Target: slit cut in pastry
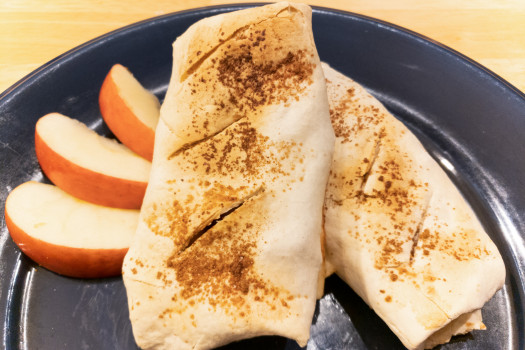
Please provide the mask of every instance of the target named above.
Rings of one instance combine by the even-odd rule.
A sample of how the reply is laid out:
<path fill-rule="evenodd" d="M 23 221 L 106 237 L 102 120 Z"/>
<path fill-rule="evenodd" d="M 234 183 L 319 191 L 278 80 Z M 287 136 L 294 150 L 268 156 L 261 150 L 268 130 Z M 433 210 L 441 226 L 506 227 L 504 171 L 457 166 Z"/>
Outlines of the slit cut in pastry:
<path fill-rule="evenodd" d="M 408 349 L 430 348 L 449 341 L 452 335 L 469 332 L 474 329 L 484 329 L 479 310 L 503 284 L 505 279 L 505 268 L 498 250 L 483 229 L 472 210 L 440 166 L 434 161 L 414 135 L 358 84 L 323 63 L 327 84 L 332 124 L 336 135 L 336 141 L 325 203 L 325 224 L 327 271 L 335 272 L 381 317 Z"/>
<path fill-rule="evenodd" d="M 311 9 L 305 5 L 279 3 L 207 18 L 191 26 L 173 45 L 173 72 L 156 131 L 155 147 L 149 184 L 141 211 L 137 232 L 124 262 L 123 273 L 134 336 L 139 346 L 145 349 L 210 349 L 236 340 L 262 335 L 279 335 L 293 339 L 304 346 L 308 340 L 319 284 L 323 284 L 322 255 L 322 210 L 335 137 L 330 121 L 325 81 L 311 31 Z"/>

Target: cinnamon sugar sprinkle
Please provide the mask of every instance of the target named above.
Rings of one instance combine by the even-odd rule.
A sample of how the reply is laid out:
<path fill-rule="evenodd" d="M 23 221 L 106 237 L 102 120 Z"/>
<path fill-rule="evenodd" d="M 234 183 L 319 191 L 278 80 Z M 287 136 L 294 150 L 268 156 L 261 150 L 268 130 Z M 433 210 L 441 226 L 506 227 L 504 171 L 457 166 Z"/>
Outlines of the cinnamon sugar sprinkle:
<path fill-rule="evenodd" d="M 312 76 L 315 65 L 307 61 L 306 52 L 302 50 L 293 53 L 289 51 L 285 58 L 275 63 L 271 62 L 258 64 L 254 62 L 253 54 L 248 50 L 238 55 L 228 55 L 220 60 L 217 68 L 219 72 L 218 81 L 230 91 L 229 101 L 241 111 L 247 108 L 253 111 L 263 105 L 286 102 L 291 98 L 298 99 L 299 94 L 303 92 L 305 88 L 304 81 L 309 86 L 312 82 Z M 257 40 L 254 45 L 258 44 Z"/>
<path fill-rule="evenodd" d="M 196 68 L 192 68 L 191 73 L 184 82 L 184 91 L 187 91 L 187 108 L 192 118 L 190 128 L 184 131 L 189 135 L 195 134 L 202 135 L 215 132 L 223 120 L 235 121 L 254 114 L 261 114 L 265 107 L 278 104 L 288 105 L 299 99 L 313 82 L 312 75 L 316 66 L 313 59 L 314 55 L 311 50 L 295 47 L 284 47 L 281 38 L 269 37 L 267 31 L 273 31 L 269 22 L 240 30 L 215 50 L 204 56 L 206 59 Z"/>
<path fill-rule="evenodd" d="M 166 267 L 175 280 L 163 273 L 157 274 L 157 279 L 167 286 L 177 285 L 171 300 L 185 300 L 174 308 L 166 309 L 158 318 L 170 317 L 172 313 L 182 313 L 190 306 L 206 302 L 213 308 L 219 307 L 227 313 L 234 313 L 235 317 L 244 317 L 250 310 L 250 303 L 264 303 L 269 310 L 288 309 L 294 296 L 284 289 L 276 287 L 257 272 L 255 266 L 258 251 L 257 240 L 264 229 L 265 214 L 258 202 L 261 197 L 257 191 L 265 186 L 265 182 L 284 181 L 291 183 L 292 179 L 287 179 L 297 167 L 303 167 L 304 150 L 301 143 L 290 141 L 273 141 L 259 132 L 256 126 L 264 108 L 279 104 L 286 105 L 299 98 L 313 82 L 312 77 L 315 68 L 312 51 L 297 49 L 288 50 L 279 45 L 279 41 L 266 40 L 266 29 L 239 33 L 214 52 L 198 54 L 198 62 L 192 67 L 183 83 L 189 85 L 189 110 L 195 112 L 187 133 L 209 131 L 205 136 L 184 146 L 169 157 L 168 161 L 180 170 L 180 178 L 169 178 L 165 198 L 143 208 L 145 222 L 154 234 L 172 239 L 175 249 L 166 262 Z M 261 61 L 257 56 L 257 51 L 275 49 L 276 58 Z M 213 224 L 209 224 L 222 212 L 235 206 L 239 207 Z M 231 123 L 216 130 L 222 118 L 230 118 Z M 206 94 L 207 101 L 201 102 L 200 94 Z M 195 189 L 191 194 L 185 190 L 188 186 Z M 214 106 L 216 109 L 207 109 L 202 106 Z"/>
<path fill-rule="evenodd" d="M 206 301 L 213 307 L 220 307 L 225 310 L 231 310 L 250 309 L 247 300 L 248 294 L 253 302 L 264 302 L 270 306 L 277 301 L 284 302 L 290 295 L 284 290 L 274 287 L 254 271 L 254 257 L 258 251 L 256 243 L 260 225 L 253 221 L 255 215 L 249 214 L 245 209 L 234 219 L 227 217 L 222 225 L 213 228 L 200 238 L 190 248 L 179 255 L 170 257 L 167 267 L 174 268 L 177 281 L 181 289 L 179 297 L 185 300 L 193 300 L 198 303 Z M 248 207 L 252 203 L 247 203 Z"/>
<path fill-rule="evenodd" d="M 457 227 L 458 232 L 446 237 L 440 233 L 441 227 L 436 224 L 432 229 L 422 228 L 424 220 L 434 220 L 439 223 L 438 218 L 428 217 L 426 210 L 431 199 L 431 194 L 428 183 L 418 177 L 418 167 L 410 153 L 401 150 L 395 139 L 399 133 L 404 134 L 404 130 L 398 130 L 389 123 L 386 112 L 371 104 L 357 88 L 337 81 L 327 81 L 330 105 L 330 114 L 339 147 L 345 149 L 344 154 L 361 154 L 366 145 L 379 145 L 377 154 L 373 157 L 365 156 L 351 168 L 332 167 L 328 188 L 332 199 L 328 205 L 341 207 L 355 217 L 356 225 L 349 228 L 348 234 L 352 235 L 358 244 L 374 252 L 374 267 L 384 272 L 387 279 L 392 282 L 410 280 L 419 288 L 421 283 L 433 283 L 441 278 L 427 274 L 417 275 L 413 266 L 414 258 L 427 259 L 436 251 L 459 261 L 465 261 L 482 258 L 490 254 L 473 233 Z M 379 215 L 385 218 L 385 222 L 373 220 Z M 370 169 L 363 174 L 362 169 Z M 433 288 L 427 288 L 427 292 L 431 292 Z M 391 302 L 388 296 L 384 301 Z M 368 183 L 373 177 L 374 183 Z"/>

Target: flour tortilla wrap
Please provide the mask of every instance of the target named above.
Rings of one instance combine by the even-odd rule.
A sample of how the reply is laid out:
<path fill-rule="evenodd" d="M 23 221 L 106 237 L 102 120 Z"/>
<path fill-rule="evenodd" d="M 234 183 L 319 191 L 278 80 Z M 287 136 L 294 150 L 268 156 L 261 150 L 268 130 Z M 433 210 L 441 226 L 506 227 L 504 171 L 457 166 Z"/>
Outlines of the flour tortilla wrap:
<path fill-rule="evenodd" d="M 429 348 L 448 341 L 452 335 L 484 328 L 479 310 L 503 284 L 505 279 L 504 264 L 496 247 L 482 228 L 474 213 L 443 170 L 412 133 L 363 88 L 327 65 L 323 64 L 327 83 L 331 117 L 336 136 L 336 141 L 325 205 L 326 257 L 330 270 L 336 272 L 381 317 L 408 349 Z"/>
<path fill-rule="evenodd" d="M 135 238 L 124 261 L 123 272 L 134 335 L 138 345 L 145 349 L 210 349 L 236 340 L 263 335 L 278 335 L 294 339 L 303 347 L 308 340 L 322 268 L 321 240 L 323 203 L 335 138 L 331 127 L 325 81 L 311 32 L 311 11 L 308 6 L 285 3 L 271 5 L 207 18 L 190 27 L 174 44 L 173 72 L 157 129 L 151 174 Z"/>

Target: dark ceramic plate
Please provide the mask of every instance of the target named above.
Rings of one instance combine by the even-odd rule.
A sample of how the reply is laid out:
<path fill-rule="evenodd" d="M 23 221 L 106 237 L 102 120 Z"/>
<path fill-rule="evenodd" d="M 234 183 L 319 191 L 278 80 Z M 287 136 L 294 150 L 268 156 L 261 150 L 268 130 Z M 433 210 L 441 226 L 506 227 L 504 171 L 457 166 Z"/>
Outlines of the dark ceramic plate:
<path fill-rule="evenodd" d="M 511 85 L 471 60 L 422 36 L 380 21 L 354 14 L 316 7 L 313 18 L 315 38 L 321 58 L 365 86 L 414 131 L 430 152 L 444 167 L 471 204 L 503 255 L 507 269 L 506 284 L 483 309 L 488 330 L 457 337 L 441 349 L 525 349 L 525 245 L 525 96 Z M 111 135 L 100 119 L 97 95 L 103 79 L 111 66 L 118 62 L 128 67 L 145 86 L 162 98 L 171 72 L 171 42 L 190 25 L 203 17 L 238 9 L 243 6 L 221 6 L 187 11 L 148 20 L 110 33 L 68 52 L 43 66 L 0 95 L 0 176 L 2 211 L 8 191 L 27 180 L 47 181 L 40 171 L 34 152 L 34 124 L 40 116 L 55 111 L 79 119 L 102 134 Z M 3 331 L 2 349 L 136 349 L 128 317 L 125 292 L 121 278 L 94 280 L 79 280 L 62 277 L 37 266 L 22 254 L 10 239 L 2 216 L 0 243 L 0 324 Z M 403 349 L 402 345 L 376 315 L 337 276 L 327 280 L 326 295 L 318 304 L 308 349 Z M 228 345 L 228 349 L 298 349 L 293 341 L 277 337 L 263 337 Z"/>

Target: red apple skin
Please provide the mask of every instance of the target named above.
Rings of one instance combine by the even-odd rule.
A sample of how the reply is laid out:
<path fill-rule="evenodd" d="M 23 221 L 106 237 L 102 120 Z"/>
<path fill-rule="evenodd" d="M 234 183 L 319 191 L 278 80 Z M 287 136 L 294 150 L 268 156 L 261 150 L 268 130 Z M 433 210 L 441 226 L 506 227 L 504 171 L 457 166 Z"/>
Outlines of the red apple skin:
<path fill-rule="evenodd" d="M 119 140 L 130 149 L 147 160 L 152 161 L 154 145 L 155 131 L 144 124 L 139 120 L 119 94 L 119 89 L 112 78 L 110 70 L 103 83 L 99 95 L 99 104 L 102 116 L 108 127 Z"/>
<path fill-rule="evenodd" d="M 110 176 L 93 171 L 80 166 L 66 159 L 49 147 L 36 131 L 35 133 L 35 149 L 37 158 L 44 173 L 52 182 L 66 192 L 78 198 L 92 203 L 110 207 L 128 209 L 140 209 L 143 199 L 147 186 L 147 182 L 129 180 Z"/>
<path fill-rule="evenodd" d="M 56 245 L 31 237 L 18 227 L 9 216 L 9 214 L 6 210 L 5 215 L 6 225 L 13 240 L 21 250 L 25 254 L 38 264 L 61 275 L 78 278 L 101 278 L 121 275 L 122 263 L 128 248 L 112 249 L 87 249 Z"/>

